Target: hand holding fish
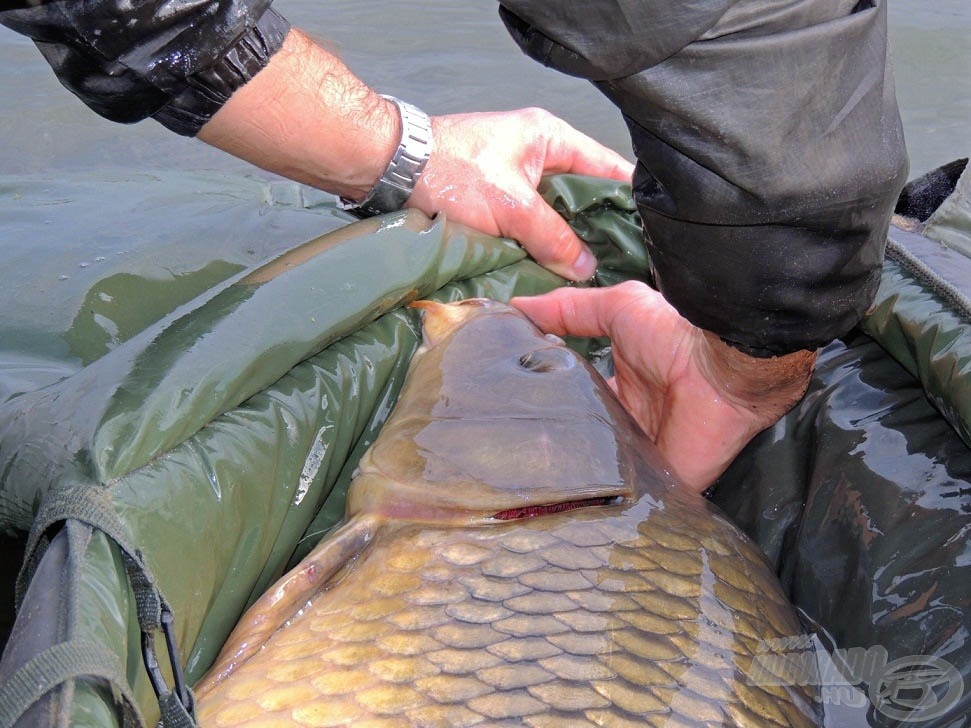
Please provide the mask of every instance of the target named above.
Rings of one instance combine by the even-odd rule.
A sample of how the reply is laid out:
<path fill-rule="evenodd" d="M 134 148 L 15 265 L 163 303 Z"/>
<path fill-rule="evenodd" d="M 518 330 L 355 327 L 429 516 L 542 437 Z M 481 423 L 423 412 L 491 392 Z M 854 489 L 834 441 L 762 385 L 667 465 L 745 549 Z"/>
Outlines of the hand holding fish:
<path fill-rule="evenodd" d="M 558 335 L 609 336 L 612 341 L 616 376 L 609 381 L 622 402 L 669 461 L 678 476 L 691 488 L 700 491 L 712 484 L 754 435 L 773 424 L 802 397 L 809 382 L 816 356 L 814 352 L 804 351 L 767 359 L 749 357 L 688 322 L 655 291 L 642 283 L 629 282 L 606 289 L 559 289 L 543 296 L 513 299 L 512 303 L 544 330 Z"/>

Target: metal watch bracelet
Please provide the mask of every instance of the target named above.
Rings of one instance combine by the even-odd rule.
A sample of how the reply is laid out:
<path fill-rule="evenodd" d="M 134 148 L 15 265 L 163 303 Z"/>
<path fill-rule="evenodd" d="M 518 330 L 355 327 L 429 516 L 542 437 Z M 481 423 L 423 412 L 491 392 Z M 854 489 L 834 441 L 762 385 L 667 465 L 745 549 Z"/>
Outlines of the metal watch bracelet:
<path fill-rule="evenodd" d="M 433 150 L 433 142 L 431 124 L 428 116 L 418 108 L 392 96 L 381 95 L 397 107 L 401 119 L 402 133 L 397 149 L 382 176 L 362 201 L 358 202 L 341 197 L 338 203 L 340 208 L 358 217 L 363 218 L 400 210 L 408 200 Z"/>

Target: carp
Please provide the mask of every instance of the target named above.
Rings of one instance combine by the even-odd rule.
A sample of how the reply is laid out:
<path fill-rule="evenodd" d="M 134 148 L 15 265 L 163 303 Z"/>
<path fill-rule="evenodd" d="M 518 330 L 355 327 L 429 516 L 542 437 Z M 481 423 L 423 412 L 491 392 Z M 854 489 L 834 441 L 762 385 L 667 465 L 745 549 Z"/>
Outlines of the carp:
<path fill-rule="evenodd" d="M 597 372 L 558 338 L 543 334 L 512 306 L 473 298 L 452 305 L 421 301 L 424 336 L 392 414 L 362 460 L 348 492 L 345 521 L 245 613 L 209 672 L 195 688 L 202 726 L 450 726 L 499 725 L 552 726 L 816 726 L 814 696 L 782 660 L 755 666 L 763 645 L 804 632 L 761 551 L 707 501 L 678 485 L 660 456 Z"/>

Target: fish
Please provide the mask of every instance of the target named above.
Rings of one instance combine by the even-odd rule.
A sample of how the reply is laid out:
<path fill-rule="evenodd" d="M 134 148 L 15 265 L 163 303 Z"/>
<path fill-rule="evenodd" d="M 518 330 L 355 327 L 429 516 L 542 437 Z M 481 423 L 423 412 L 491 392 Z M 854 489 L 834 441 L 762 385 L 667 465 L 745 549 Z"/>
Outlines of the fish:
<path fill-rule="evenodd" d="M 593 367 L 557 337 L 543 333 L 515 308 L 486 298 L 447 304 L 419 300 L 424 335 L 394 409 L 375 441 L 362 457 L 348 491 L 344 522 L 246 611 L 208 673 L 194 687 L 201 726 L 677 726 L 817 726 L 816 697 L 785 661 L 773 661 L 774 679 L 751 679 L 765 645 L 805 632 L 762 552 L 706 499 L 680 485 L 656 448 Z"/>

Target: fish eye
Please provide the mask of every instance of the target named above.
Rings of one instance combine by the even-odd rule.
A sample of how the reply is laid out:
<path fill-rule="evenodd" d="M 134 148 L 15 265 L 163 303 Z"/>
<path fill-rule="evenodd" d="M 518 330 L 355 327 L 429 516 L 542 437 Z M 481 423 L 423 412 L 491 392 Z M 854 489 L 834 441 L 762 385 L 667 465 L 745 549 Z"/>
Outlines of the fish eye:
<path fill-rule="evenodd" d="M 575 356 L 570 350 L 560 347 L 550 347 L 536 350 L 520 357 L 519 362 L 521 367 L 529 371 L 538 373 L 571 369 L 575 364 Z"/>

